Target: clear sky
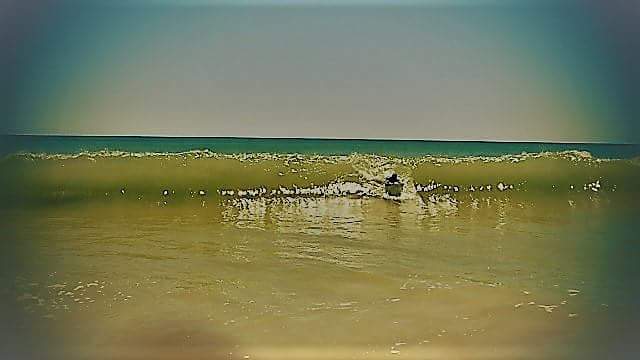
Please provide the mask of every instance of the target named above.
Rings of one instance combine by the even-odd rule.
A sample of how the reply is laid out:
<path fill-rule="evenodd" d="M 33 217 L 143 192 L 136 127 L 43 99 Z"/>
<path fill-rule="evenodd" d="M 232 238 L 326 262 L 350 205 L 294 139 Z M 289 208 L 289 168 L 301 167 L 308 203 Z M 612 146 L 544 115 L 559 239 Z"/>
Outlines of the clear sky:
<path fill-rule="evenodd" d="M 331 0 L 323 2 L 314 0 L 175 0 L 93 0 L 85 1 L 8 3 L 2 12 L 4 26 L 0 38 L 6 55 L 0 55 L 3 106 L 0 130 L 5 133 L 367 138 L 490 140 L 639 142 L 638 119 L 638 36 L 638 8 L 628 2 L 594 2 L 504 0 L 484 1 L 444 0 Z"/>

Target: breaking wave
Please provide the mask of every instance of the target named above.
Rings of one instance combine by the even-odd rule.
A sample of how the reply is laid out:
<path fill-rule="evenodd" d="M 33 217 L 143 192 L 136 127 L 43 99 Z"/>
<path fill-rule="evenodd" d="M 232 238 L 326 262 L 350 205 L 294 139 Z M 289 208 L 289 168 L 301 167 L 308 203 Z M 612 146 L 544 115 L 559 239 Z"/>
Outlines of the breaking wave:
<path fill-rule="evenodd" d="M 583 151 L 573 151 L 509 154 L 498 156 L 445 157 L 441 156 L 399 157 L 361 154 L 341 155 L 313 155 L 260 153 L 238 154 L 224 154 L 203 150 L 172 153 L 105 151 L 69 154 L 21 153 L 9 155 L 0 160 L 2 195 L 3 200 L 35 200 L 58 201 L 103 198 L 133 200 L 172 201 L 203 198 L 237 199 L 242 198 L 325 197 L 383 197 L 401 200 L 447 196 L 454 198 L 463 194 L 522 193 L 577 193 L 636 192 L 640 171 L 639 159 L 598 159 Z M 397 174 L 403 184 L 402 195 L 394 197 L 385 193 L 385 178 L 393 173 Z"/>

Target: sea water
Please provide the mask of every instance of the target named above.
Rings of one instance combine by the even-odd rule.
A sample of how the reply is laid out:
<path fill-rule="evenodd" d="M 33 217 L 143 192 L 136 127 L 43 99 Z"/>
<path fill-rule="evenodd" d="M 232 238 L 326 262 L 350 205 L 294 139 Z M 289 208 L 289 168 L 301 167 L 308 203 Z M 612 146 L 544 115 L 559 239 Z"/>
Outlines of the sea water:
<path fill-rule="evenodd" d="M 582 358 L 620 357 L 631 354 L 637 327 L 638 225 L 640 167 L 638 145 L 388 141 L 366 140 L 156 138 L 114 137 L 11 137 L 4 137 L 0 163 L 2 214 L 2 277 L 6 328 L 17 328 L 10 350 L 17 354 L 65 358 L 269 359 Z M 391 173 L 397 173 L 404 187 L 401 197 L 386 197 L 383 182 Z"/>

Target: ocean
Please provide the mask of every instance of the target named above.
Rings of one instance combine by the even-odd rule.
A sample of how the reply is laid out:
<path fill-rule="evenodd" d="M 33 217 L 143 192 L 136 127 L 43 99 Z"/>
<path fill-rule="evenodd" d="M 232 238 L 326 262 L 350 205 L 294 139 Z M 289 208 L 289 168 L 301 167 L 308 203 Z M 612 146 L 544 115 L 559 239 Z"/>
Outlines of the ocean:
<path fill-rule="evenodd" d="M 33 152 L 67 154 L 85 151 L 94 152 L 104 150 L 135 152 L 174 153 L 195 150 L 208 150 L 212 152 L 229 154 L 238 153 L 274 153 L 336 155 L 348 155 L 354 153 L 412 157 L 425 155 L 458 156 L 498 156 L 508 154 L 551 152 L 558 152 L 571 150 L 588 152 L 597 158 L 630 158 L 640 156 L 640 144 L 574 143 L 510 142 L 468 141 L 432 141 L 410 140 L 323 139 L 214 137 L 166 137 L 122 136 L 46 136 L 24 135 L 3 135 L 0 147 L 0 154 L 9 154 L 19 152 Z"/>
<path fill-rule="evenodd" d="M 313 359 L 622 358 L 631 355 L 640 317 L 635 305 L 640 294 L 637 233 L 640 192 L 639 145 L 362 140 L 111 137 L 3 136 L 0 151 L 1 250 L 5 328 L 18 329 L 5 337 L 13 354 L 70 359 L 152 358 L 157 359 Z M 384 184 L 391 174 L 398 174 L 402 190 L 400 196 L 389 195 Z"/>

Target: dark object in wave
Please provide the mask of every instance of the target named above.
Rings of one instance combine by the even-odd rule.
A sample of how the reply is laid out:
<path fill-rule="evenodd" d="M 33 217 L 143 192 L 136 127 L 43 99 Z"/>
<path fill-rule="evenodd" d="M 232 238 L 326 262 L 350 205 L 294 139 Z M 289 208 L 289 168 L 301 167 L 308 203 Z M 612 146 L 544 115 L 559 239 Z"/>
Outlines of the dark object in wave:
<path fill-rule="evenodd" d="M 388 195 L 396 197 L 398 197 L 401 195 L 403 188 L 403 184 L 396 173 L 393 173 L 385 179 L 385 191 Z"/>

